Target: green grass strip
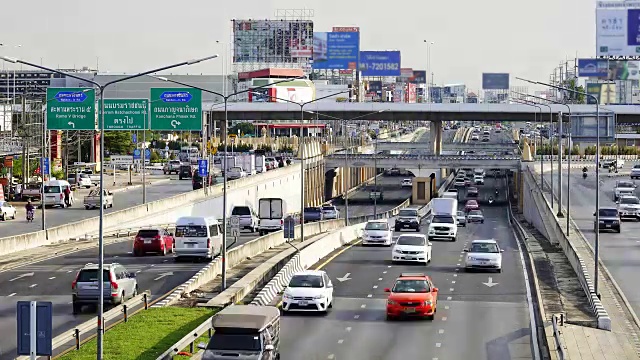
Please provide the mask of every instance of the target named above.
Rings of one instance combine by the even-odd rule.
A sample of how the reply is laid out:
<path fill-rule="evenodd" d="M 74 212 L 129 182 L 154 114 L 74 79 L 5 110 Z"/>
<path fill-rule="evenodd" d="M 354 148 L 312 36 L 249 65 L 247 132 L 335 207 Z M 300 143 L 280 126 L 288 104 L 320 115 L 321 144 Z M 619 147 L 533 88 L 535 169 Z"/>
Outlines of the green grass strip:
<path fill-rule="evenodd" d="M 105 333 L 103 352 L 105 360 L 154 360 L 160 355 L 202 323 L 208 318 L 215 314 L 215 310 L 204 308 L 188 308 L 164 307 L 162 308 L 153 308 L 141 312 L 130 318 L 128 322 L 116 325 Z M 81 346 L 80 350 L 71 352 L 60 358 L 62 360 L 94 360 L 96 356 L 96 338 Z"/>

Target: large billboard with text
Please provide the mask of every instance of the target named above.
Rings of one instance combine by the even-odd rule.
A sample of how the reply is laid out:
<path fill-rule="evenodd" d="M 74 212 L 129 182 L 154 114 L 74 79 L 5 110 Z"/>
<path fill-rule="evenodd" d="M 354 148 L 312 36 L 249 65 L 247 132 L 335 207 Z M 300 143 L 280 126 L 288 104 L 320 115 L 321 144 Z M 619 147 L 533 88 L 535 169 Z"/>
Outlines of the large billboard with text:
<path fill-rule="evenodd" d="M 293 63 L 312 58 L 313 48 L 313 21 L 309 20 L 232 20 L 233 26 L 233 63 Z"/>
<path fill-rule="evenodd" d="M 400 51 L 360 51 L 360 69 L 362 76 L 380 77 L 389 76 L 397 77 L 400 76 L 401 60 L 401 55 Z"/>
<path fill-rule="evenodd" d="M 359 55 L 359 32 L 315 32 L 313 35 L 313 69 L 356 69 Z"/>
<path fill-rule="evenodd" d="M 596 6 L 596 56 L 640 56 L 640 1 L 598 1 Z"/>
<path fill-rule="evenodd" d="M 578 59 L 578 76 L 583 77 L 594 77 L 602 79 L 615 80 L 640 80 L 640 61 L 624 60 L 596 59 Z"/>
<path fill-rule="evenodd" d="M 482 73 L 482 90 L 509 90 L 509 73 Z"/>

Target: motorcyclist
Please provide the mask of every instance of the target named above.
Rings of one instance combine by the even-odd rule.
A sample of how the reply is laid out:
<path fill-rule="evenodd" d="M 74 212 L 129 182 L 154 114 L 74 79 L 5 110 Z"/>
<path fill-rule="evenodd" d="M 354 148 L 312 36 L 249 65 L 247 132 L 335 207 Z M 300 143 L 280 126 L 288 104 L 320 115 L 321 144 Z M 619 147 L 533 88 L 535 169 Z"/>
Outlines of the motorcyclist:
<path fill-rule="evenodd" d="M 494 201 L 493 197 L 490 196 L 488 199 L 489 203 L 492 203 Z"/>
<path fill-rule="evenodd" d="M 28 200 L 27 205 L 26 203 L 25 207 L 27 214 L 27 220 L 32 220 L 35 212 L 35 208 L 33 204 L 32 205 L 31 200 Z"/>
<path fill-rule="evenodd" d="M 588 171 L 587 167 L 583 167 L 582 171 L 583 173 L 583 178 L 586 178 L 587 176 L 587 171 Z"/>

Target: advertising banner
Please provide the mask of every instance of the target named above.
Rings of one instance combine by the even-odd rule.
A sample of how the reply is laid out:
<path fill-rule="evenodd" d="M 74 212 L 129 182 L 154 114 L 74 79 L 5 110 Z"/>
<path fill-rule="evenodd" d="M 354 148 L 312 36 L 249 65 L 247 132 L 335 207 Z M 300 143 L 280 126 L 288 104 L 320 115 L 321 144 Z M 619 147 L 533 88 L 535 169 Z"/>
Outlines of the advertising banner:
<path fill-rule="evenodd" d="M 382 91 L 382 81 L 369 81 L 369 92 L 374 92 L 378 93 Z"/>
<path fill-rule="evenodd" d="M 400 76 L 401 56 L 400 51 L 360 51 L 360 70 L 365 77 L 370 76 L 392 76 L 396 77 Z"/>
<path fill-rule="evenodd" d="M 616 80 L 640 80 L 640 61 L 622 60 L 596 59 L 578 59 L 578 76 L 583 77 L 596 77 L 601 79 Z"/>
<path fill-rule="evenodd" d="M 417 85 L 415 84 L 409 83 L 407 86 L 406 96 L 405 101 L 407 103 L 416 103 L 417 99 Z"/>
<path fill-rule="evenodd" d="M 315 32 L 313 35 L 313 69 L 356 69 L 359 55 L 359 32 Z"/>
<path fill-rule="evenodd" d="M 598 1 L 596 11 L 596 56 L 640 56 L 640 2 L 636 1 Z"/>
<path fill-rule="evenodd" d="M 415 70 L 413 71 L 413 75 L 410 79 L 409 77 L 409 82 L 415 84 L 426 84 L 426 71 L 424 70 Z"/>
<path fill-rule="evenodd" d="M 394 102 L 398 103 L 403 101 L 403 84 L 401 83 L 396 83 L 394 88 L 393 97 L 393 102 Z"/>
<path fill-rule="evenodd" d="M 299 59 L 311 59 L 313 48 L 313 21 L 309 20 L 232 20 L 233 26 L 233 63 L 242 63 L 260 62 L 267 63 L 286 63 L 295 62 Z"/>
<path fill-rule="evenodd" d="M 482 90 L 509 90 L 509 73 L 482 73 Z"/>
<path fill-rule="evenodd" d="M 442 103 L 442 96 L 443 88 L 441 87 L 430 87 L 429 90 L 429 96 L 431 100 L 431 102 L 436 103 Z"/>
<path fill-rule="evenodd" d="M 359 27 L 338 27 L 334 26 L 332 29 L 332 32 L 359 32 Z"/>
<path fill-rule="evenodd" d="M 613 104 L 617 102 L 616 84 L 594 83 L 586 83 L 586 93 L 595 96 L 600 104 Z M 587 103 L 590 104 L 596 104 L 595 100 L 591 97 L 586 97 Z"/>
<path fill-rule="evenodd" d="M 575 114 L 571 115 L 570 123 L 571 125 L 571 136 L 573 140 L 588 142 L 596 142 L 599 128 L 600 141 L 609 142 L 615 140 L 615 121 L 614 116 L 610 113 L 600 113 L 600 121 L 597 121 L 596 113 L 587 114 L 586 112 L 581 114 Z"/>
<path fill-rule="evenodd" d="M 404 81 L 406 81 L 412 77 L 413 77 L 413 69 L 411 68 L 401 68 L 400 71 L 400 78 Z"/>

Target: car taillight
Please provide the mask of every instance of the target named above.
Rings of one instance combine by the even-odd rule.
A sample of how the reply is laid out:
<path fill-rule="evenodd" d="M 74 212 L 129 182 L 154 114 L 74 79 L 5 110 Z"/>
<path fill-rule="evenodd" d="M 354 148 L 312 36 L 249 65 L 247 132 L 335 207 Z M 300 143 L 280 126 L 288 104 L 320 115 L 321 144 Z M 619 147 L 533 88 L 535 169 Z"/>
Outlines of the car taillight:
<path fill-rule="evenodd" d="M 280 225 L 283 225 L 284 222 L 282 218 L 280 221 Z"/>
<path fill-rule="evenodd" d="M 79 271 L 76 275 L 76 276 L 72 283 L 72 290 L 75 290 L 77 284 L 77 280 L 79 275 Z"/>
<path fill-rule="evenodd" d="M 154 238 L 154 240 L 161 240 L 161 236 L 160 235 L 156 235 Z"/>
<path fill-rule="evenodd" d="M 109 276 L 109 278 L 111 285 L 112 292 L 118 289 L 118 285 L 115 281 L 113 277 L 113 274 L 110 273 Z"/>
<path fill-rule="evenodd" d="M 60 200 L 64 200 L 64 195 L 62 194 L 60 194 Z"/>
<path fill-rule="evenodd" d="M 211 246 L 211 239 L 209 238 L 207 238 L 207 248 L 210 248 Z"/>
<path fill-rule="evenodd" d="M 140 236 L 136 236 L 135 239 L 135 241 L 142 241 L 142 238 Z"/>

